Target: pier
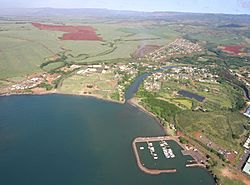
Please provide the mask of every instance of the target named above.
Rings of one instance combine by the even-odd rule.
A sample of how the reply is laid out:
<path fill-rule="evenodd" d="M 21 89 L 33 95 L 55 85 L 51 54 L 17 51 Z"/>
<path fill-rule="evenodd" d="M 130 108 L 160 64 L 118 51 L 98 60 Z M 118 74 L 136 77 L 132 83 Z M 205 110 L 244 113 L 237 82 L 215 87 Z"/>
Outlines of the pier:
<path fill-rule="evenodd" d="M 186 163 L 186 167 L 199 167 L 206 168 L 206 165 L 204 164 L 206 161 L 206 157 L 203 156 L 200 152 L 192 150 L 193 149 L 185 150 L 187 149 L 181 151 L 183 155 L 187 155 L 192 156 L 193 159 L 195 160 L 190 161 L 189 160 L 187 165 Z"/>

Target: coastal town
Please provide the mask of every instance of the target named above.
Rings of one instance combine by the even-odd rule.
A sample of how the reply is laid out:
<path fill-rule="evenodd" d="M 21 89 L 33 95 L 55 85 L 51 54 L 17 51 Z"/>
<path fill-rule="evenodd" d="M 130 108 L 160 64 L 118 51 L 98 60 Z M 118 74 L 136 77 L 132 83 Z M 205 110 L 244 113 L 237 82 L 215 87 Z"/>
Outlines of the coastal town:
<path fill-rule="evenodd" d="M 37 93 L 41 94 L 52 93 L 56 93 L 61 90 L 57 86 L 64 78 L 65 74 L 70 74 L 74 77 L 75 76 L 85 78 L 86 84 L 82 81 L 83 82 L 81 91 L 83 95 L 92 95 L 94 88 L 100 91 L 107 86 L 105 83 L 111 83 L 115 85 L 111 89 L 117 90 L 118 96 L 115 100 L 123 102 L 124 100 L 124 93 L 125 89 L 133 80 L 138 74 L 138 66 L 133 61 L 128 64 L 115 64 L 109 65 L 105 64 L 87 65 L 76 65 L 74 64 L 67 67 L 63 67 L 56 70 L 55 72 L 51 73 L 41 72 L 43 73 L 35 73 L 29 76 L 25 77 L 25 79 L 18 83 L 10 82 L 11 85 L 5 87 L 1 87 L 0 90 L 1 94 L 22 94 Z M 98 75 L 104 83 L 98 88 L 94 80 Z M 107 90 L 103 89 L 103 91 L 107 91 L 108 94 L 112 94 L 113 90 Z M 111 75 L 113 77 L 109 79 L 107 77 Z M 64 89 L 64 85 L 63 81 L 61 85 Z M 76 88 L 74 85 L 70 88 Z M 80 90 L 79 93 L 75 92 L 80 95 Z"/>
<path fill-rule="evenodd" d="M 91 74 L 102 74 L 111 73 L 115 74 L 115 79 L 117 86 L 113 86 L 118 90 L 119 97 L 115 99 L 122 102 L 124 101 L 124 92 L 126 88 L 135 78 L 140 73 L 153 71 L 161 68 L 172 64 L 166 59 L 174 55 L 188 55 L 194 52 L 198 52 L 202 51 L 201 47 L 197 44 L 194 44 L 184 39 L 178 39 L 168 45 L 158 48 L 154 48 L 144 53 L 145 54 L 141 57 L 146 58 L 147 62 L 140 59 L 139 57 L 139 63 L 137 60 L 136 62 L 132 61 L 126 64 L 121 63 L 113 64 L 102 63 L 98 64 L 88 65 L 81 65 L 77 64 L 69 65 L 58 68 L 52 72 L 38 72 L 31 75 L 25 77 L 25 79 L 17 83 L 9 81 L 11 85 L 7 86 L 0 87 L 0 94 L 7 94 L 40 93 L 44 94 L 45 93 L 57 92 L 58 85 L 63 86 L 63 80 L 65 79 L 64 75 L 78 75 L 87 77 Z M 198 71 L 195 67 L 186 67 L 182 68 L 176 68 L 172 75 L 176 74 L 175 78 L 182 78 L 184 79 L 189 77 L 189 75 L 183 73 L 178 76 L 179 70 L 186 70 L 186 72 L 193 72 L 193 76 L 197 75 L 199 72 L 202 73 L 202 71 Z M 150 88 L 159 88 L 159 84 L 155 83 L 150 85 L 149 89 Z M 162 77 L 163 74 L 161 72 L 153 74 L 153 75 L 158 78 Z M 96 85 L 89 83 L 84 86 L 93 87 Z M 90 95 L 91 93 L 86 91 L 80 94 Z M 146 55 L 146 53 L 151 51 L 155 51 Z M 52 59 L 58 60 L 58 55 L 57 57 Z M 153 50 L 157 49 L 156 51 Z"/>
<path fill-rule="evenodd" d="M 210 1 L 201 0 L 171 1 L 117 1 L 107 0 L 82 2 L 74 0 L 70 1 L 37 0 L 31 3 L 26 0 L 15 2 L 4 0 L 0 8 L 0 159 L 0 185 L 72 185 L 76 184 L 89 185 L 128 185 L 132 184 L 145 185 L 250 185 L 250 16 L 248 0 L 232 0 Z"/>
<path fill-rule="evenodd" d="M 182 63 L 182 57 L 191 57 L 196 54 L 204 54 L 205 50 L 200 44 L 192 42 L 182 38 L 178 38 L 169 44 L 164 46 L 143 45 L 138 47 L 133 56 L 128 62 L 101 62 L 93 64 L 80 64 L 76 63 L 64 65 L 55 69 L 47 71 L 41 66 L 41 70 L 30 75 L 24 76 L 21 80 L 13 81 L 5 78 L 6 85 L 0 87 L 0 95 L 25 94 L 49 94 L 53 93 L 89 96 L 120 103 L 126 103 L 125 95 L 126 91 L 135 80 L 135 79 L 146 73 L 146 78 L 138 85 L 139 91 L 149 93 L 155 100 L 176 106 L 180 111 L 193 111 L 190 113 L 211 113 L 223 110 L 232 110 L 234 105 L 235 97 L 230 97 L 232 91 L 238 95 L 227 83 L 221 85 L 222 78 L 217 63 L 207 63 L 202 65 L 198 65 Z M 197 166 L 210 169 L 217 161 L 225 162 L 237 167 L 237 170 L 250 175 L 250 135 L 245 131 L 239 139 L 241 142 L 245 140 L 244 144 L 240 149 L 224 146 L 200 130 L 192 132 L 195 143 L 189 143 L 183 144 L 176 137 L 185 137 L 185 142 L 191 138 L 181 132 L 174 118 L 174 122 L 169 121 L 166 117 L 162 117 L 147 109 L 148 105 L 144 104 L 142 98 L 135 94 L 136 101 L 130 101 L 133 105 L 138 107 L 157 118 L 160 124 L 167 127 L 168 133 L 174 136 L 174 140 L 178 142 L 182 147 L 182 154 L 192 156 L 193 160 L 187 161 L 186 167 L 193 167 Z M 153 169 L 147 168 L 140 160 L 140 152 L 148 150 L 151 156 L 154 161 L 161 161 L 159 153 L 157 153 L 153 142 L 145 140 L 146 146 L 139 146 L 139 152 L 135 150 L 139 168 L 146 173 L 152 174 L 169 173 L 175 173 L 176 169 Z M 238 69 L 229 69 L 230 74 L 237 78 L 240 82 L 244 83 L 248 89 L 250 88 L 249 73 L 247 69 L 242 68 Z M 163 156 L 167 159 L 171 160 L 176 158 L 176 152 L 168 145 L 167 141 L 161 138 L 158 144 L 161 148 Z M 241 111 L 241 115 L 250 118 L 250 106 L 246 100 L 246 106 Z M 211 157 L 214 153 L 217 158 L 216 162 L 212 161 Z M 196 61 L 207 61 L 202 57 L 198 57 Z M 203 147 L 208 151 L 204 152 Z"/>
<path fill-rule="evenodd" d="M 207 66 L 177 65 L 166 58 L 170 56 L 179 54 L 186 55 L 196 52 L 201 52 L 202 50 L 200 46 L 187 41 L 183 39 L 178 39 L 169 45 L 162 48 L 153 48 L 157 50 L 145 56 L 147 62 L 143 61 L 141 58 L 136 61 L 132 61 L 128 63 L 120 63 L 112 64 L 102 63 L 90 65 L 84 65 L 74 64 L 62 67 L 55 70 L 51 73 L 44 72 L 40 73 L 35 73 L 26 77 L 23 81 L 17 83 L 11 82 L 8 87 L 1 87 L 1 94 L 28 94 L 32 93 L 39 94 L 56 93 L 75 94 L 87 96 L 94 96 L 103 99 L 125 103 L 125 92 L 128 87 L 140 73 L 149 73 L 148 77 L 144 80 L 143 85 L 144 89 L 149 92 L 161 92 L 166 83 L 170 83 L 179 84 L 175 87 L 181 86 L 180 90 L 173 91 L 174 97 L 186 97 L 199 100 L 201 97 L 203 103 L 205 97 L 190 92 L 190 90 L 184 92 L 183 87 L 190 89 L 190 87 L 198 89 L 202 86 L 201 91 L 205 93 L 211 93 L 219 95 L 220 89 L 215 86 L 219 86 L 219 76 L 216 72 L 217 65 L 212 64 Z M 198 139 L 208 147 L 213 149 L 228 160 L 238 155 L 238 151 L 226 149 L 220 146 L 204 135 L 199 135 Z M 241 161 L 242 165 L 239 169 L 243 169 L 248 163 L 242 161 L 246 160 L 248 151 L 247 144 L 244 145 L 246 151 Z M 244 72 L 244 76 L 234 71 L 230 71 L 233 73 L 245 83 L 248 85 L 245 80 L 246 72 Z M 210 109 L 208 109 L 201 104 L 193 108 L 193 110 L 201 110 L 205 112 Z M 243 114 L 249 117 L 249 107 Z M 70 74 L 69 78 L 63 79 L 66 74 Z M 172 128 L 176 131 L 174 124 L 170 124 Z M 167 90 L 171 92 L 171 87 L 167 87 Z M 182 104 L 177 104 L 177 105 L 183 108 Z M 155 160 L 157 157 L 153 153 Z M 176 104 L 173 100 L 169 101 Z M 166 66 L 171 66 L 169 67 L 165 69 Z M 156 56 L 162 56 L 159 58 Z"/>
<path fill-rule="evenodd" d="M 215 74 L 212 74 L 208 68 L 200 68 L 188 66 L 180 66 L 182 67 L 177 67 L 170 69 L 166 70 L 168 71 L 157 72 L 153 74 L 145 80 L 144 85 L 145 89 L 148 91 L 159 91 L 161 88 L 161 82 L 168 79 L 176 80 L 180 80 L 180 84 L 182 80 L 191 80 L 194 82 L 209 83 L 214 84 L 218 83 L 217 80 L 219 76 Z M 204 91 L 209 91 L 208 89 L 204 89 Z"/>

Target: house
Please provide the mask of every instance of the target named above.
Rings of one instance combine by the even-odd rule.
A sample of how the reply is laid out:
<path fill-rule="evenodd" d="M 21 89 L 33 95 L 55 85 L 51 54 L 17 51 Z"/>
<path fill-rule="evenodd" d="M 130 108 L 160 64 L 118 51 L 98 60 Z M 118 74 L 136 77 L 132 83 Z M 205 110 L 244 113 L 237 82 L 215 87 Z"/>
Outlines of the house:
<path fill-rule="evenodd" d="M 250 135 L 244 144 L 243 147 L 247 149 L 250 149 Z"/>

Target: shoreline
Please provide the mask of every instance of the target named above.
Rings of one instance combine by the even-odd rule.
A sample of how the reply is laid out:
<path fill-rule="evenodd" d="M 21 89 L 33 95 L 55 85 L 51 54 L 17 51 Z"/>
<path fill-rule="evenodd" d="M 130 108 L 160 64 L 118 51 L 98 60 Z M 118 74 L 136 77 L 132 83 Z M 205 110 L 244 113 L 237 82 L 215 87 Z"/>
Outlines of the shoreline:
<path fill-rule="evenodd" d="M 126 101 L 127 103 L 133 106 L 134 106 L 148 115 L 154 119 L 163 130 L 165 134 L 166 137 L 167 135 L 166 131 L 164 127 L 161 123 L 159 119 L 156 115 L 149 111 L 141 105 L 139 103 L 138 99 L 135 97 L 132 98 Z"/>
<path fill-rule="evenodd" d="M 139 100 L 135 97 L 134 97 L 123 102 L 103 98 L 97 95 L 91 94 L 93 95 L 86 94 L 66 93 L 59 92 L 55 90 L 51 91 L 45 91 L 37 93 L 28 93 L 30 92 L 24 93 L 10 93 L 0 94 L 0 97 L 9 96 L 18 96 L 25 95 L 30 96 L 35 95 L 33 96 L 52 95 L 54 94 L 59 95 L 64 95 L 84 97 L 88 98 L 93 98 L 109 103 L 115 103 L 123 105 L 128 104 L 147 114 L 149 116 L 154 119 L 159 126 L 163 129 L 164 135 L 160 136 L 163 137 L 171 137 L 169 136 L 168 136 L 166 131 L 164 127 L 161 123 L 158 117 L 139 104 Z M 138 166 L 144 173 L 154 175 L 158 175 L 162 173 L 176 173 L 176 169 L 162 170 L 164 171 L 160 170 L 149 169 L 143 166 L 138 165 L 138 160 L 136 160 Z M 196 165 L 185 166 L 188 167 L 194 167 L 203 168 L 205 167 L 198 164 L 194 164 Z M 177 143 L 183 148 L 184 148 L 181 143 L 180 145 L 179 142 Z M 136 159 L 138 159 L 137 157 L 135 154 Z M 211 173 L 208 174 L 212 175 Z M 135 138 L 134 142 L 136 140 Z"/>
<path fill-rule="evenodd" d="M 93 98 L 107 102 L 113 103 L 124 104 L 125 104 L 125 101 L 122 102 L 120 101 L 109 99 L 107 99 L 95 94 L 83 94 L 71 93 L 67 93 L 59 92 L 55 90 L 53 91 L 42 92 L 36 93 L 10 93 L 0 94 L 0 97 L 10 96 L 14 96 L 29 95 L 35 95 L 33 96 L 38 95 L 36 96 L 42 95 L 40 96 L 45 95 L 54 95 L 52 94 L 65 95 L 73 96 L 86 97 Z"/>

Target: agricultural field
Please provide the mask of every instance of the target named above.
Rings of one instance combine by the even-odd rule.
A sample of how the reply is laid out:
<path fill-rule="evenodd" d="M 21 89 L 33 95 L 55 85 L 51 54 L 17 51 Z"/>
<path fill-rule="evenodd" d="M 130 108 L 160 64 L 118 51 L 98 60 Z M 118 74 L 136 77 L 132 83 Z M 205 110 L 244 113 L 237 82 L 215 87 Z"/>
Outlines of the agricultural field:
<path fill-rule="evenodd" d="M 25 75 L 30 74 L 34 72 L 40 71 L 39 65 L 44 62 L 46 57 L 52 56 L 60 50 L 56 39 L 53 34 L 51 35 L 45 32 L 39 33 L 33 26 L 28 23 L 19 24 L 15 24 L 15 22 L 11 22 L 0 26 L 5 31 L 0 31 L 0 68 L 1 72 L 0 74 L 0 78 L 6 78 Z"/>
<path fill-rule="evenodd" d="M 95 31 L 92 27 L 88 26 L 72 26 L 56 25 L 46 24 L 36 23 L 34 22 L 31 24 L 41 30 L 59 31 L 64 32 L 63 36 L 61 37 L 60 38 L 60 39 L 65 40 L 102 40 L 102 38 L 97 36 L 96 32 Z"/>
<path fill-rule="evenodd" d="M 83 25 L 79 22 L 72 22 L 65 20 L 64 24 L 45 23 L 33 22 L 26 22 L 4 21 L 0 22 L 0 67 L 1 71 L 0 78 L 9 78 L 17 76 L 24 76 L 36 72 L 41 71 L 40 66 L 43 63 L 49 58 L 54 56 L 63 54 L 66 58 L 66 62 L 83 64 L 88 63 L 104 61 L 107 62 L 122 58 L 129 59 L 136 49 L 138 47 L 143 44 L 157 44 L 164 45 L 175 39 L 179 34 L 173 30 L 167 27 L 160 27 L 158 26 L 146 28 L 141 27 L 135 28 L 133 23 L 129 24 L 117 23 L 100 23 L 93 21 L 87 25 Z M 79 39 L 75 38 L 75 35 L 68 35 L 71 34 L 76 34 L 80 34 Z M 91 38 L 86 38 L 89 34 Z M 81 35 L 85 32 L 85 36 Z M 62 38 L 67 36 L 67 39 Z M 72 36 L 72 39 L 68 38 Z M 52 69 L 54 67 L 48 67 Z"/>
<path fill-rule="evenodd" d="M 211 43 L 213 43 L 219 45 L 236 45 L 244 41 L 240 36 L 233 34 L 225 34 L 224 32 L 212 33 L 214 32 L 205 33 L 207 32 L 203 32 L 199 33 L 193 34 L 188 34 L 188 38 L 193 39 L 200 41 L 205 41 Z"/>
<path fill-rule="evenodd" d="M 242 48 L 245 48 L 243 46 L 239 45 L 227 45 L 222 47 L 222 51 L 227 53 L 238 54 L 241 52 Z"/>
<path fill-rule="evenodd" d="M 174 40 L 173 38 L 180 36 L 180 33 L 176 32 L 172 27 L 168 26 L 158 26 L 154 27 L 150 26 L 142 26 L 144 27 L 133 28 L 135 27 L 127 28 L 121 28 L 120 30 L 127 33 L 139 34 L 143 34 L 152 35 L 154 37 L 158 38 L 162 38 L 166 40 L 172 41 Z"/>

